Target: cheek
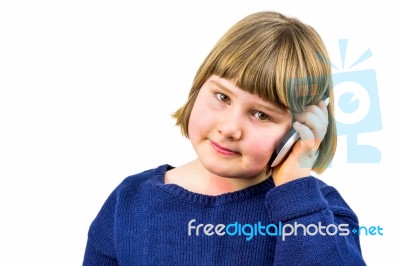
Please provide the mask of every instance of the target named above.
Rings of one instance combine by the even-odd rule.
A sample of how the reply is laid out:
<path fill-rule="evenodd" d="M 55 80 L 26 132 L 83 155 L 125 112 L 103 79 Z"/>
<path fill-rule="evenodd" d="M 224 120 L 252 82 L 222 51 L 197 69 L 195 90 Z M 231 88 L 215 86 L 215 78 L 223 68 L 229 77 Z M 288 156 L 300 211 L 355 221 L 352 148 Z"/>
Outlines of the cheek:
<path fill-rule="evenodd" d="M 269 159 L 275 147 L 274 143 L 273 143 L 269 140 L 263 142 L 261 141 L 250 143 L 247 147 L 247 154 L 254 163 L 259 164 L 265 164 Z"/>
<path fill-rule="evenodd" d="M 199 136 L 201 134 L 206 132 L 210 126 L 212 122 L 212 117 L 210 117 L 209 112 L 210 111 L 204 110 L 207 108 L 199 108 L 199 103 L 195 103 L 192 110 L 189 120 L 188 128 L 189 138 L 195 138 Z"/>
<path fill-rule="evenodd" d="M 246 146 L 247 154 L 250 159 L 256 164 L 265 165 L 269 160 L 275 148 L 279 143 L 284 134 L 285 133 L 281 133 L 276 132 L 271 134 L 259 136 L 254 136 L 253 141 L 249 142 Z"/>

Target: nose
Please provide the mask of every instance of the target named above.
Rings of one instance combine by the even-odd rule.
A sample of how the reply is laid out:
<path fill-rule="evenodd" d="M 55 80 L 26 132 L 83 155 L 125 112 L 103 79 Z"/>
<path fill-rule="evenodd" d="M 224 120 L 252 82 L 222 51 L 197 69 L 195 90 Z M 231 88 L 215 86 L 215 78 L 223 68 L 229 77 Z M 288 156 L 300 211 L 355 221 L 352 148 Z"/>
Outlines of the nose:
<path fill-rule="evenodd" d="M 221 118 L 218 129 L 219 133 L 225 137 L 226 138 L 232 140 L 240 140 L 242 136 L 242 128 L 240 119 L 239 114 L 231 113 L 227 114 L 226 112 Z"/>

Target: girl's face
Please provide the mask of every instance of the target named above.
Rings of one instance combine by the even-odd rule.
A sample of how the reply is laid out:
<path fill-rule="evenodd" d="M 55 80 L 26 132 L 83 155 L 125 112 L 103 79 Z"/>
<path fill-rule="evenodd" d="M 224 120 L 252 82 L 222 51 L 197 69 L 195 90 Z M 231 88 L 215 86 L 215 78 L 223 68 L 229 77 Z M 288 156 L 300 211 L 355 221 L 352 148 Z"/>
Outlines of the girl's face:
<path fill-rule="evenodd" d="M 283 109 L 237 87 L 234 82 L 213 75 L 202 86 L 197 97 L 190 116 L 188 129 L 189 137 L 201 163 L 210 172 L 219 176 L 233 178 L 250 178 L 258 176 L 264 172 L 274 149 L 291 126 L 291 112 L 287 109 Z"/>

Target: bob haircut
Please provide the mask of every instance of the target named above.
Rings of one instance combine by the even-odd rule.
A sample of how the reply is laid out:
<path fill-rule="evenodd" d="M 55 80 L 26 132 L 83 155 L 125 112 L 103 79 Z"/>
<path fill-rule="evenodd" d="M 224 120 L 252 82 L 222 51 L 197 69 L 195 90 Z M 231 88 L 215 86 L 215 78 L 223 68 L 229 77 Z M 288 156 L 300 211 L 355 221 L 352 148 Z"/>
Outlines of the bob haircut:
<path fill-rule="evenodd" d="M 336 150 L 337 139 L 336 128 L 333 112 L 333 88 L 329 58 L 324 44 L 318 33 L 311 27 L 303 23 L 296 18 L 292 18 L 276 12 L 265 11 L 252 14 L 245 17 L 228 30 L 216 44 L 197 71 L 186 103 L 172 115 L 184 136 L 189 138 L 188 126 L 191 112 L 200 89 L 207 79 L 214 74 L 220 77 L 236 82 L 236 86 L 247 92 L 254 94 L 267 101 L 288 109 L 293 113 L 300 113 L 309 105 L 317 104 L 320 100 L 330 97 L 330 102 L 328 106 L 329 116 L 329 123 L 326 134 L 317 152 L 317 157 L 311 170 L 321 174 L 329 165 L 332 160 Z"/>

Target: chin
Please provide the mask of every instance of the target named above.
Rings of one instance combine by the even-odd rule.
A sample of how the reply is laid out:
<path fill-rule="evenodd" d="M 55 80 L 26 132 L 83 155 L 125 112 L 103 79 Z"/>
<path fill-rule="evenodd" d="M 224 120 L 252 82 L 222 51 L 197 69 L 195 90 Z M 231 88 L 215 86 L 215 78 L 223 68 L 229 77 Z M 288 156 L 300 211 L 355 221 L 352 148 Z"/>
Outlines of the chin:
<path fill-rule="evenodd" d="M 224 162 L 219 163 L 211 158 L 208 158 L 204 160 L 199 159 L 203 167 L 209 172 L 213 174 L 221 177 L 230 178 L 237 178 L 238 176 L 238 169 L 231 166 L 231 163 L 222 163 Z"/>
<path fill-rule="evenodd" d="M 214 160 L 210 159 L 206 160 L 200 160 L 200 161 L 205 169 L 209 172 L 215 175 L 226 178 L 231 178 L 235 179 L 242 178 L 250 178 L 256 176 L 257 176 L 264 171 L 265 171 L 265 167 L 258 170 L 255 170 L 253 167 L 252 170 L 242 168 L 238 162 L 219 163 Z"/>

